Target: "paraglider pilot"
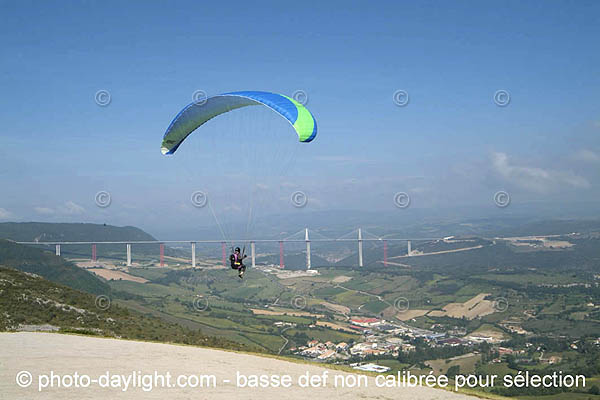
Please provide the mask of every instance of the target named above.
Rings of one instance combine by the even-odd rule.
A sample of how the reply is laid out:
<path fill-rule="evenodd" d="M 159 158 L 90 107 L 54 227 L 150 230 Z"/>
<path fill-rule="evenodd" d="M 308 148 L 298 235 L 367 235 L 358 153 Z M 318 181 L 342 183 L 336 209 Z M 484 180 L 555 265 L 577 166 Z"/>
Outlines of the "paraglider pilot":
<path fill-rule="evenodd" d="M 243 279 L 243 275 L 246 269 L 246 267 L 243 263 L 243 259 L 247 257 L 246 255 L 241 255 L 240 252 L 240 248 L 236 246 L 234 253 L 230 255 L 229 260 L 230 258 L 231 268 L 234 269 L 238 270 L 238 274 L 239 278 Z"/>

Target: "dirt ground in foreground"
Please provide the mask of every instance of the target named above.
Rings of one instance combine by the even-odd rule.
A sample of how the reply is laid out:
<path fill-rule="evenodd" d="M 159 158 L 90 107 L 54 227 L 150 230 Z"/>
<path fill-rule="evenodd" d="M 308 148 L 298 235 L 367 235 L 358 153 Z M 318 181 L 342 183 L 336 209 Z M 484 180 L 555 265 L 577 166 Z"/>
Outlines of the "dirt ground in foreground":
<path fill-rule="evenodd" d="M 471 397 L 442 390 L 423 387 L 411 388 L 377 388 L 373 377 L 368 377 L 368 387 L 354 388 L 333 387 L 333 375 L 349 375 L 338 371 L 325 369 L 319 366 L 295 363 L 265 357 L 196 347 L 57 334 L 23 332 L 19 333 L 0 333 L 0 393 L 3 399 L 138 399 L 258 399 L 265 400 L 296 399 L 421 399 L 475 399 Z M 125 391 L 121 387 L 103 388 L 92 381 L 109 373 L 112 381 L 117 374 L 129 375 L 134 373 L 171 375 L 171 384 L 181 375 L 214 376 L 216 385 L 207 388 L 209 380 L 198 380 L 205 382 L 205 387 L 187 388 L 174 387 L 168 388 L 156 387 L 150 391 L 145 391 L 140 387 L 130 387 Z M 244 375 L 274 374 L 291 376 L 292 388 L 237 388 L 237 372 Z M 80 377 L 86 375 L 92 380 L 88 387 L 48 388 L 38 391 L 39 376 L 48 375 L 52 372 L 63 375 L 78 373 Z M 298 378 L 308 372 L 311 376 L 322 375 L 327 370 L 329 379 L 326 387 L 312 388 L 302 388 L 298 386 Z M 24 388 L 17 385 L 16 378 L 22 370 L 31 373 L 33 380 L 31 386 Z M 22 383 L 27 381 L 26 374 L 21 373 Z"/>

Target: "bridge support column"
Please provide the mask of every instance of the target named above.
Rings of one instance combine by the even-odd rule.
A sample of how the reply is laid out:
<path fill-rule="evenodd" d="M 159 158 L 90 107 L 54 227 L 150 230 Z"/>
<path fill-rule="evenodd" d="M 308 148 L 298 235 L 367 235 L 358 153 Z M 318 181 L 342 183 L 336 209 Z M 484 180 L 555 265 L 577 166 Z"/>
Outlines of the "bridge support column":
<path fill-rule="evenodd" d="M 388 241 L 384 240 L 384 246 L 383 250 L 384 254 L 384 260 L 383 262 L 385 267 L 387 267 L 388 264 L 387 263 L 388 251 L 387 242 Z"/>
<path fill-rule="evenodd" d="M 55 252 L 56 256 L 61 256 L 61 246 L 60 244 L 56 244 L 55 248 Z"/>
<path fill-rule="evenodd" d="M 256 266 L 256 261 L 255 246 L 255 242 L 251 242 L 250 244 L 251 248 L 251 264 L 253 268 Z"/>
<path fill-rule="evenodd" d="M 358 230 L 358 251 L 359 263 L 359 267 L 363 267 L 363 247 L 362 232 L 360 228 Z"/>
<path fill-rule="evenodd" d="M 129 268 L 132 264 L 131 259 L 132 259 L 131 244 L 128 243 L 126 246 L 127 248 L 127 265 Z"/>
<path fill-rule="evenodd" d="M 92 244 L 92 260 L 93 262 L 97 261 L 97 249 L 96 244 Z"/>
<path fill-rule="evenodd" d="M 227 262 L 226 249 L 226 242 L 222 242 L 222 261 L 223 267 L 226 267 L 227 265 L 226 260 Z"/>
<path fill-rule="evenodd" d="M 160 267 L 164 267 L 164 245 L 162 242 L 160 245 Z"/>
<path fill-rule="evenodd" d="M 305 231 L 306 251 L 306 264 L 307 270 L 311 269 L 311 249 L 309 237 L 308 228 L 306 228 Z"/>
<path fill-rule="evenodd" d="M 195 242 L 191 242 L 192 258 L 192 268 L 195 268 L 196 266 L 196 244 Z"/>
<path fill-rule="evenodd" d="M 283 241 L 279 241 L 280 251 L 280 265 L 279 263 L 280 268 L 285 268 L 284 259 L 284 248 Z"/>

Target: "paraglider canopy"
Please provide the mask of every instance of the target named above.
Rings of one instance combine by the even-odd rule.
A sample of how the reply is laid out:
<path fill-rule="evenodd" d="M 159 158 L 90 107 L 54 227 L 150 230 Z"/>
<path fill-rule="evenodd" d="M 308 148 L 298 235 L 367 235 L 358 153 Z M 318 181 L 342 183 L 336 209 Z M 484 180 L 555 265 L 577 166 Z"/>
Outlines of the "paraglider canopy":
<path fill-rule="evenodd" d="M 300 155 L 309 153 L 310 147 L 302 144 L 313 141 L 317 132 L 317 125 L 314 117 L 302 104 L 292 98 L 280 94 L 256 91 L 241 91 L 216 95 L 192 103 L 183 108 L 170 123 L 162 140 L 161 150 L 164 155 L 173 155 L 173 157 L 163 157 L 166 168 L 172 168 L 173 176 L 185 173 L 190 194 L 188 206 L 196 207 L 193 223 L 204 229 L 214 228 L 205 223 L 212 218 L 225 243 L 233 244 L 234 240 L 244 239 L 246 245 L 259 228 L 269 232 L 271 228 L 266 217 L 290 207 L 296 208 L 290 201 L 290 189 L 298 185 L 293 177 L 296 158 L 303 160 Z"/>
<path fill-rule="evenodd" d="M 194 102 L 185 107 L 174 119 L 169 126 L 163 138 L 161 149 L 162 154 L 169 155 L 174 154 L 183 141 L 196 129 L 211 119 L 220 115 L 239 108 L 255 105 L 260 105 L 268 107 L 286 119 L 296 131 L 300 142 L 310 142 L 315 138 L 317 131 L 316 121 L 310 112 L 303 105 L 291 98 L 280 94 L 257 91 L 241 91 L 212 96 L 202 101 Z"/>

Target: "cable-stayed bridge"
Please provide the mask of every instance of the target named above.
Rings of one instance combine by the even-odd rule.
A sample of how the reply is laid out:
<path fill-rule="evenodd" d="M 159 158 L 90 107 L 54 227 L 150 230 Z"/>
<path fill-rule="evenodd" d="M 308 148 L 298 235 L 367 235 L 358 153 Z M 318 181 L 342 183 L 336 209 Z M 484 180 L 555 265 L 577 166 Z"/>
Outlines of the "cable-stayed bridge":
<path fill-rule="evenodd" d="M 60 256 L 62 247 L 72 245 L 91 245 L 91 261 L 97 261 L 97 245 L 124 245 L 126 249 L 126 265 L 132 267 L 133 245 L 148 244 L 158 244 L 160 248 L 160 266 L 164 266 L 164 253 L 165 245 L 172 244 L 191 244 L 191 266 L 196 268 L 196 244 L 221 244 L 223 265 L 227 267 L 227 243 L 249 243 L 252 268 L 256 266 L 256 245 L 262 243 L 278 243 L 280 252 L 280 267 L 284 268 L 284 249 L 285 243 L 304 243 L 306 247 L 306 268 L 311 270 L 311 243 L 318 242 L 355 242 L 358 250 L 358 257 L 357 262 L 359 267 L 364 267 L 363 252 L 363 242 L 379 242 L 383 244 L 383 265 L 388 266 L 388 242 L 407 242 L 407 256 L 412 256 L 411 241 L 427 241 L 440 240 L 444 238 L 404 238 L 382 237 L 372 234 L 360 228 L 354 230 L 338 238 L 328 238 L 317 232 L 305 228 L 283 239 L 251 239 L 191 240 L 117 241 L 24 241 L 15 243 L 26 245 L 55 246 L 55 255 Z"/>

